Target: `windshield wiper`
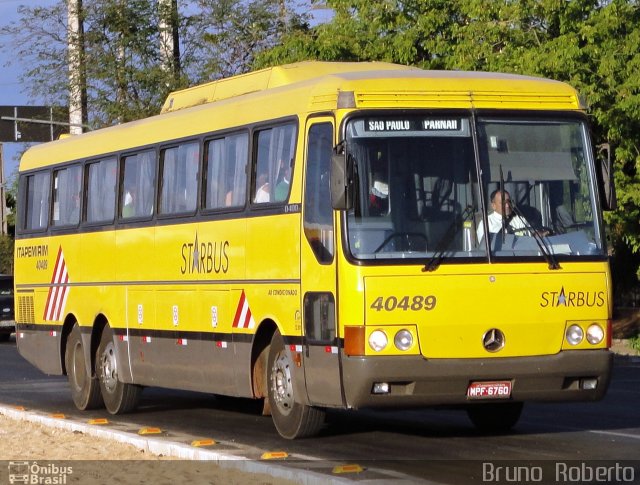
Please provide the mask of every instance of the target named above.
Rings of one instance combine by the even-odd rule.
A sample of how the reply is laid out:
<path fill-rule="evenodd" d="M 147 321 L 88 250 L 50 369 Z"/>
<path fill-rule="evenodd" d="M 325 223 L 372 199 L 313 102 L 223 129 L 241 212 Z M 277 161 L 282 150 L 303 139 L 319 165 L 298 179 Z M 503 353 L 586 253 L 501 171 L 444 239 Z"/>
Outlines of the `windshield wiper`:
<path fill-rule="evenodd" d="M 451 222 L 442 238 L 438 242 L 434 254 L 422 269 L 423 272 L 431 272 L 436 270 L 440 265 L 451 243 L 459 233 L 464 224 L 464 222 L 472 216 L 474 211 L 472 206 L 467 206 L 459 218 L 457 217 Z"/>
<path fill-rule="evenodd" d="M 554 270 L 561 269 L 561 267 L 552 251 L 549 247 L 544 239 L 540 234 L 529 222 L 512 200 L 511 207 L 514 213 L 524 224 L 526 229 L 531 235 L 537 244 L 543 256 L 547 262 L 550 270 Z"/>

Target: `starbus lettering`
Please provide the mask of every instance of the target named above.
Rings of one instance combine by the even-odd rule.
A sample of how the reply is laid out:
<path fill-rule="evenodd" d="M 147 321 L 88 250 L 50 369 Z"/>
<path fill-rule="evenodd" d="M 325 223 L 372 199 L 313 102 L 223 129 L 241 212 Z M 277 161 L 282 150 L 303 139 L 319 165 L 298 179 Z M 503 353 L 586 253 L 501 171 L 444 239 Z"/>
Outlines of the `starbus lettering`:
<path fill-rule="evenodd" d="M 560 291 L 548 291 L 542 292 L 540 304 L 542 308 L 563 306 L 568 307 L 602 307 L 605 303 L 605 295 L 604 291 L 585 291 L 565 291 L 563 286 Z"/>
<path fill-rule="evenodd" d="M 194 242 L 184 243 L 181 250 L 182 261 L 181 270 L 181 274 L 196 274 L 227 273 L 229 266 L 229 259 L 228 255 L 229 241 L 199 242 L 197 232 Z"/>

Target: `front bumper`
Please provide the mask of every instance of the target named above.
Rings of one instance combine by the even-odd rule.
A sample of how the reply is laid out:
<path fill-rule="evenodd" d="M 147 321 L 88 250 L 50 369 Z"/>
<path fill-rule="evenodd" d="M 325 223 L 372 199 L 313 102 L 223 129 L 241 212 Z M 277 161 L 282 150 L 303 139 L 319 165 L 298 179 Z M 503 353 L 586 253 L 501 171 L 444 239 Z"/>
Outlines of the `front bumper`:
<path fill-rule="evenodd" d="M 343 357 L 344 389 L 348 407 L 352 408 L 375 407 L 411 407 L 437 405 L 458 405 L 472 402 L 467 397 L 467 389 L 471 381 L 511 380 L 512 384 L 511 401 L 586 401 L 602 399 L 609 384 L 613 356 L 608 350 L 589 350 L 585 351 L 564 351 L 554 355 L 528 357 L 479 359 L 426 359 L 420 356 L 404 357 Z M 389 383 L 389 394 L 373 394 L 373 385 L 380 382 Z M 597 378 L 597 387 L 593 389 L 582 389 L 580 383 L 583 378 Z"/>

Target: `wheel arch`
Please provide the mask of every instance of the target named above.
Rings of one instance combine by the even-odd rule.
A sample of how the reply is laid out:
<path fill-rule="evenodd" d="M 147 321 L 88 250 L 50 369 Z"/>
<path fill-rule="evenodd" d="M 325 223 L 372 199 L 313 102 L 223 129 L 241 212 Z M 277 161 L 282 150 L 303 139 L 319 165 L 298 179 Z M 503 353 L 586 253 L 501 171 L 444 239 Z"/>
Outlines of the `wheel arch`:
<path fill-rule="evenodd" d="M 108 320 L 104 314 L 101 313 L 96 316 L 92 329 L 91 336 L 91 346 L 90 344 L 92 375 L 96 376 L 95 375 L 96 361 L 97 352 L 104 329 L 108 324 Z"/>
<path fill-rule="evenodd" d="M 251 352 L 251 371 L 252 389 L 254 397 L 259 398 L 267 398 L 266 377 L 266 371 L 268 351 L 272 338 L 278 327 L 274 320 L 270 319 L 265 319 L 259 325 L 254 335 Z"/>
<path fill-rule="evenodd" d="M 69 335 L 74 325 L 78 323 L 77 319 L 73 313 L 71 313 L 66 316 L 63 324 L 61 333 L 60 352 L 60 359 L 62 371 L 63 375 L 67 375 L 67 371 L 66 366 L 65 357 L 68 340 Z"/>

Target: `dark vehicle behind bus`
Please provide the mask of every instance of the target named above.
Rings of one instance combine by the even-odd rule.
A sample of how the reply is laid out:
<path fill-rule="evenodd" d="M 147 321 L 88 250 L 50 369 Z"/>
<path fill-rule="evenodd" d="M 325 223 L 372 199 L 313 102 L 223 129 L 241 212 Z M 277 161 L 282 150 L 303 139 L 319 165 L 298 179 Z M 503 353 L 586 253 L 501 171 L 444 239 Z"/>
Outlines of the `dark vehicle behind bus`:
<path fill-rule="evenodd" d="M 10 336 L 15 330 L 14 301 L 13 287 L 14 283 L 13 276 L 9 275 L 0 275 L 0 342 L 8 341 Z"/>

